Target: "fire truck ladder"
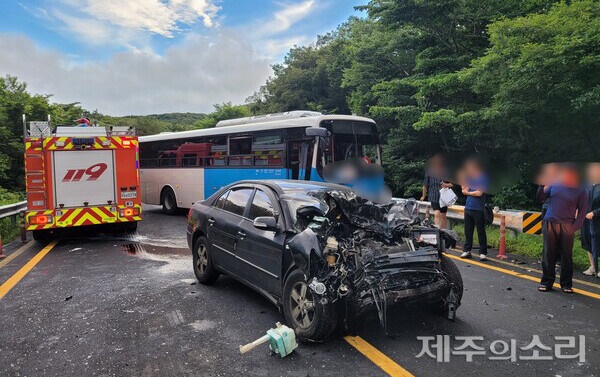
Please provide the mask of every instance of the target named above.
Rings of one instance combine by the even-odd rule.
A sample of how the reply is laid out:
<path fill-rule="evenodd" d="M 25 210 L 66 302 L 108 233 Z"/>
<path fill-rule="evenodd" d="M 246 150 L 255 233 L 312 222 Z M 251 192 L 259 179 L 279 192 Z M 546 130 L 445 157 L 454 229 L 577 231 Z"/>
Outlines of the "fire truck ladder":
<path fill-rule="evenodd" d="M 35 121 L 29 122 L 29 129 L 28 129 L 25 115 L 23 115 L 24 139 L 30 138 L 25 147 L 25 156 L 26 190 L 30 207 L 47 208 L 46 179 L 44 172 L 44 168 L 43 137 L 51 136 L 51 119 L 48 115 L 48 121 Z"/>

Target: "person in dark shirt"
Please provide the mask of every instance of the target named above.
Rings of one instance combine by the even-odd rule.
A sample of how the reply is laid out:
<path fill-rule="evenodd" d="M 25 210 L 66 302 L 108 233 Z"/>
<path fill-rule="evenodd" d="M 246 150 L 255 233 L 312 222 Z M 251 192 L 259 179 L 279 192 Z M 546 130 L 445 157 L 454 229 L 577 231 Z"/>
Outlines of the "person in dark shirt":
<path fill-rule="evenodd" d="M 429 201 L 434 212 L 434 222 L 439 228 L 444 229 L 447 227 L 447 219 L 446 215 L 448 207 L 444 206 L 440 206 L 440 192 L 441 188 L 449 188 L 453 187 L 452 183 L 443 179 L 447 176 L 444 158 L 440 155 L 435 155 L 429 160 L 427 169 L 424 180 L 422 192 L 421 201 L 425 200 Z"/>
<path fill-rule="evenodd" d="M 588 251 L 588 255 L 590 262 L 590 268 L 583 272 L 586 275 L 600 277 L 600 273 L 598 267 L 598 259 L 600 255 L 600 163 L 591 163 L 588 167 L 588 187 L 589 207 L 582 230 L 581 239 L 582 247 Z"/>
<path fill-rule="evenodd" d="M 560 281 L 561 289 L 566 293 L 572 293 L 573 263 L 572 255 L 575 232 L 581 228 L 587 212 L 588 204 L 588 199 L 586 191 L 579 187 L 579 177 L 576 168 L 567 165 L 561 168 L 561 177 L 558 183 L 551 186 L 544 185 L 543 196 L 550 199 L 546 213 L 543 219 L 543 240 L 544 244 L 542 261 L 543 275 L 538 290 L 544 292 L 551 290 L 556 278 L 556 263 L 559 256 L 561 260 L 561 268 Z"/>
<path fill-rule="evenodd" d="M 462 192 L 466 197 L 466 202 L 464 212 L 464 222 L 465 238 L 464 249 L 461 258 L 472 258 L 471 252 L 473 244 L 473 237 L 475 228 L 477 229 L 478 239 L 480 247 L 479 259 L 483 261 L 487 260 L 487 238 L 484 214 L 485 197 L 488 185 L 488 179 L 479 161 L 475 159 L 470 159 L 465 163 L 461 180 Z"/>

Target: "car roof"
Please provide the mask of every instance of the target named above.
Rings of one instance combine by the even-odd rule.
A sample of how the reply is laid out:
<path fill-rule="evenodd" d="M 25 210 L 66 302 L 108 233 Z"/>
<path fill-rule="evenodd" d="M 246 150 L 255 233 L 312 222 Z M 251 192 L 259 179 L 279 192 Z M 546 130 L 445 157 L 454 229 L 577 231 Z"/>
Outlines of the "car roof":
<path fill-rule="evenodd" d="M 334 190 L 353 191 L 350 187 L 340 185 L 332 183 L 311 181 L 285 180 L 244 180 L 233 183 L 231 187 L 240 184 L 260 184 L 271 188 L 280 193 L 289 193 L 304 192 L 325 191 Z"/>

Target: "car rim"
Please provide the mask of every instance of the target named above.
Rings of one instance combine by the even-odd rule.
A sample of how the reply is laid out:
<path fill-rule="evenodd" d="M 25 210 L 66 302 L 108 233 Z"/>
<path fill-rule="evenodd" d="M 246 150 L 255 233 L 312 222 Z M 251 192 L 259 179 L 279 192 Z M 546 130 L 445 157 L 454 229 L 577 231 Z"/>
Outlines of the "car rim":
<path fill-rule="evenodd" d="M 315 307 L 312 295 L 309 288 L 305 282 L 297 282 L 292 288 L 290 296 L 290 305 L 292 317 L 297 326 L 305 329 L 310 327 L 314 319 L 315 311 Z"/>
<path fill-rule="evenodd" d="M 207 269 L 208 263 L 207 253 L 206 248 L 204 245 L 200 245 L 199 249 L 198 250 L 197 267 L 198 271 L 202 274 L 204 274 Z"/>

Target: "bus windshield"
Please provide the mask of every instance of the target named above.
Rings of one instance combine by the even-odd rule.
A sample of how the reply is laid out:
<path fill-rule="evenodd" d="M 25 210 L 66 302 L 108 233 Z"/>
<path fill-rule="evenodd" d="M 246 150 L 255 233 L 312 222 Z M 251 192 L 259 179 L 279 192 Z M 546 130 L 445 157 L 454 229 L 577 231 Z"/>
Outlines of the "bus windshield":
<path fill-rule="evenodd" d="M 379 162 L 378 146 L 379 141 L 375 124 L 367 122 L 340 120 L 325 121 L 323 125 L 332 135 L 328 145 L 324 149 L 324 157 L 326 163 L 341 161 L 354 158 L 367 158 L 372 162 Z"/>

